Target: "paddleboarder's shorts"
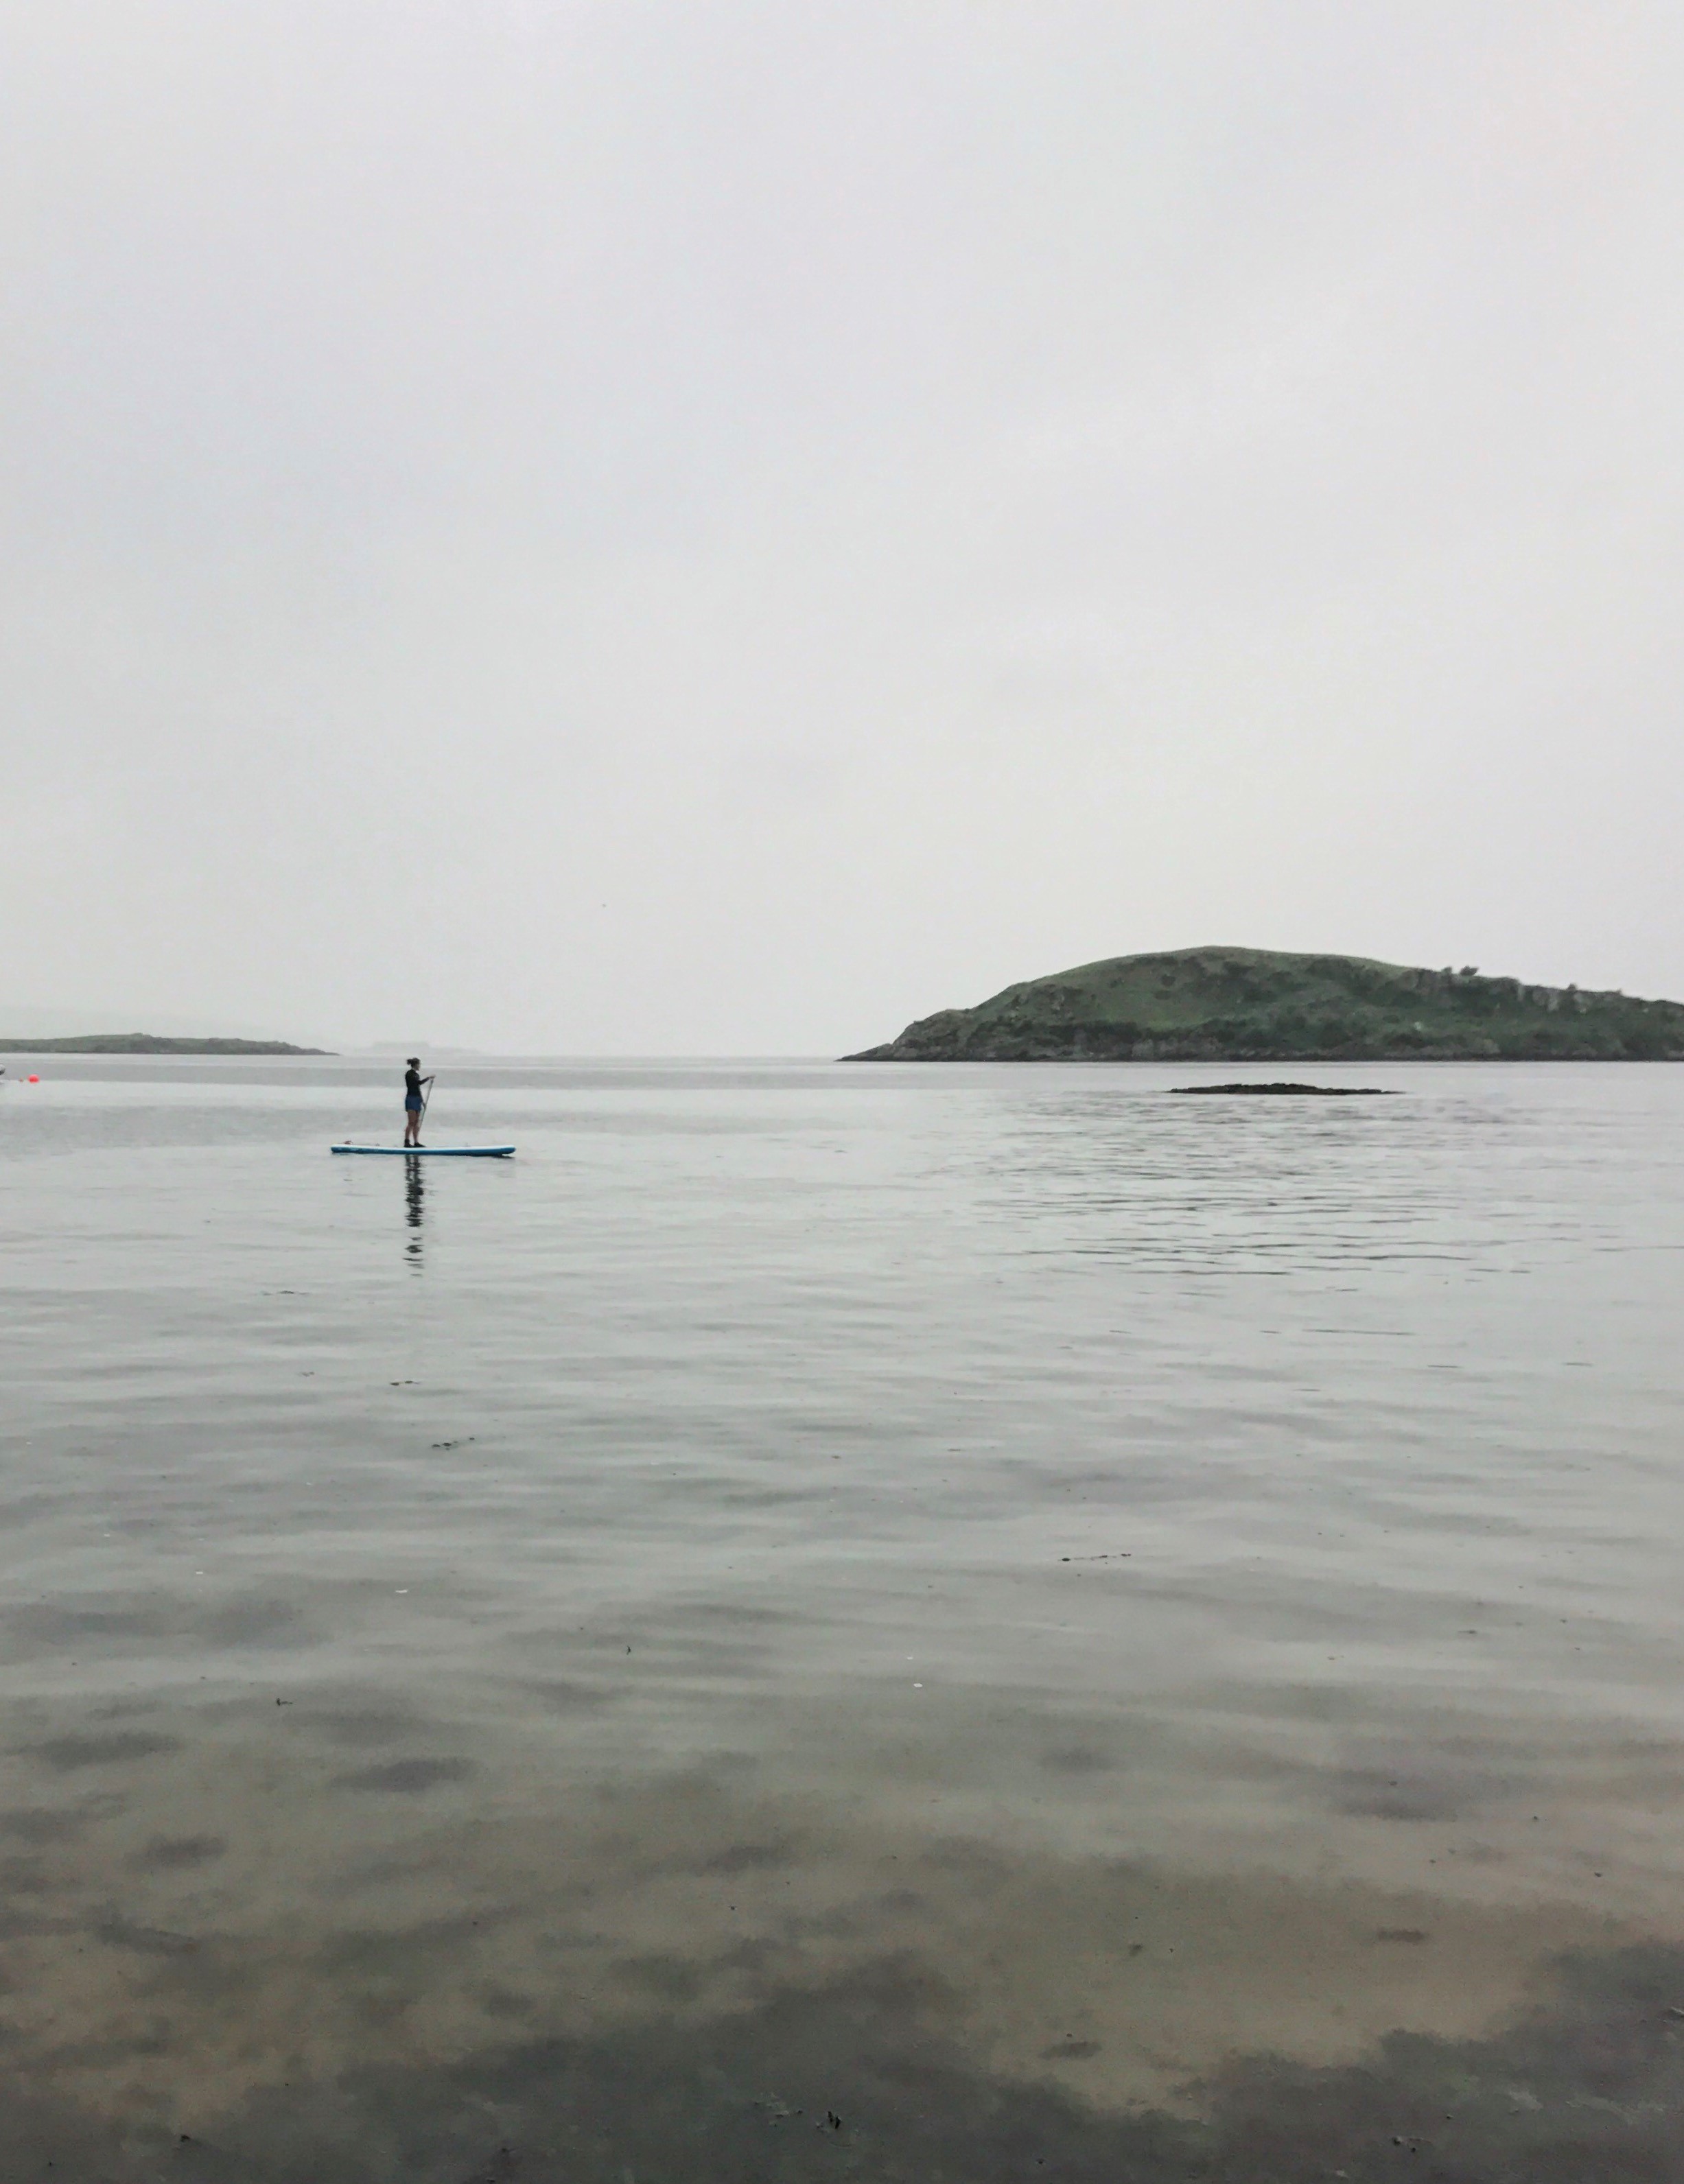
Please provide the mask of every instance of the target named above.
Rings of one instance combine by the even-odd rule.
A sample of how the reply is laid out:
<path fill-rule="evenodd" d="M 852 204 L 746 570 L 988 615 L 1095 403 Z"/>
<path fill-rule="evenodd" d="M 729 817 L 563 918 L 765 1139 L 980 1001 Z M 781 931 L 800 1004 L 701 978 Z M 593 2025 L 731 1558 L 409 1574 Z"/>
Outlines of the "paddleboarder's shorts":
<path fill-rule="evenodd" d="M 404 1102 L 405 1112 L 421 1112 L 423 1106 L 422 1098 L 418 1095 L 407 1095 Z"/>

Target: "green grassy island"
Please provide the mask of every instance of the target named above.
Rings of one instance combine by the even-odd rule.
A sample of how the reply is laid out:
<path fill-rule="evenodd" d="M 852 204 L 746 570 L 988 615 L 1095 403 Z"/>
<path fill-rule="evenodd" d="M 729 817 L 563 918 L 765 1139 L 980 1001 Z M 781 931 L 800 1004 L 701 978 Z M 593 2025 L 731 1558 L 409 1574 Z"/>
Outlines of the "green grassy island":
<path fill-rule="evenodd" d="M 1358 957 L 1210 946 L 1112 958 L 1011 986 L 974 1008 L 944 1011 L 912 1023 L 895 1040 L 845 1058 L 863 1061 L 988 1061 L 1684 1060 L 1684 1004 L 1481 975 L 1476 969 L 1418 969 Z"/>
<path fill-rule="evenodd" d="M 165 1038 L 137 1032 L 47 1039 L 0 1039 L 0 1052 L 26 1054 L 154 1056 L 158 1055 L 276 1056 L 321 1055 L 330 1051 L 275 1041 L 259 1041 L 227 1038 Z"/>

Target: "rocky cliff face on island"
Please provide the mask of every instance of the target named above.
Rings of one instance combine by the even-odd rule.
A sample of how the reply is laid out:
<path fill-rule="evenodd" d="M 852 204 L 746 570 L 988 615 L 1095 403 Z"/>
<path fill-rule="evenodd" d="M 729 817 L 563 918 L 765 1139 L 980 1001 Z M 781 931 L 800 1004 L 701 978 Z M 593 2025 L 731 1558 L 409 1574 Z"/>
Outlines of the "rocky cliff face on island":
<path fill-rule="evenodd" d="M 912 1023 L 895 1040 L 845 1058 L 862 1061 L 1276 1060 L 1684 1060 L 1684 1005 L 1481 975 L 1475 968 L 1427 970 L 1355 957 L 1214 946 L 1112 958 L 1010 987 L 974 1008 L 944 1011 Z"/>

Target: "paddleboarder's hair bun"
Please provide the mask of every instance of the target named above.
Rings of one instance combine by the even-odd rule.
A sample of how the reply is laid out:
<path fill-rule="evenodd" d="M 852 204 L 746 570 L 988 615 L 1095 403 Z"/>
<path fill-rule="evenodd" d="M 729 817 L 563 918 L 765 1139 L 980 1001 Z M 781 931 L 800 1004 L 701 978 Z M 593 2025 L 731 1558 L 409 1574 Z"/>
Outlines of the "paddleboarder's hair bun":
<path fill-rule="evenodd" d="M 406 1066 L 419 1067 L 419 1056 L 410 1056 Z"/>

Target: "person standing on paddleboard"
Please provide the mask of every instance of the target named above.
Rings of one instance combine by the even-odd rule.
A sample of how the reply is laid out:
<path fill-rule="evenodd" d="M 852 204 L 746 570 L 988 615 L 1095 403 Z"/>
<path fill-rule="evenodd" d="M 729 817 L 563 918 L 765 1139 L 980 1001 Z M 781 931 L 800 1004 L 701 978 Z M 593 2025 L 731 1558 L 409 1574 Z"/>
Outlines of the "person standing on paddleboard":
<path fill-rule="evenodd" d="M 419 1132 L 425 1105 L 424 1089 L 433 1081 L 431 1076 L 424 1078 L 420 1075 L 419 1057 L 409 1057 L 405 1075 L 405 1129 L 404 1145 L 405 1149 L 420 1145 Z"/>

